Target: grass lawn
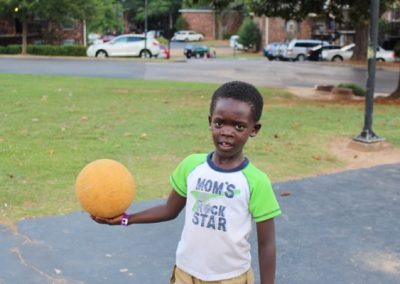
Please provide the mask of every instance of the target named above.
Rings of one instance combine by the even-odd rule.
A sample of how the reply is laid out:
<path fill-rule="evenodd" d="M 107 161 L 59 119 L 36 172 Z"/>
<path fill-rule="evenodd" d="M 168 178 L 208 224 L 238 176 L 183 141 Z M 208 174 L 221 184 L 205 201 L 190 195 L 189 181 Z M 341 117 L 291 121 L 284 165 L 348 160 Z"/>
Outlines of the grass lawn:
<path fill-rule="evenodd" d="M 23 218 L 67 213 L 81 209 L 76 199 L 74 185 L 77 174 L 87 163 L 100 158 L 114 159 L 126 165 L 135 176 L 137 185 L 137 200 L 166 197 L 171 188 L 168 181 L 169 174 L 185 156 L 194 152 L 208 152 L 213 149 L 207 121 L 210 94 L 219 86 L 214 84 L 169 82 L 165 81 L 140 81 L 120 79 L 60 77 L 51 76 L 8 75 L 0 74 L 0 223 L 11 223 Z M 364 103 L 340 104 L 312 102 L 293 97 L 283 90 L 260 88 L 265 98 L 265 110 L 262 121 L 264 127 L 257 137 L 249 141 L 246 151 L 247 155 L 255 165 L 267 172 L 274 182 L 311 175 L 342 166 L 341 162 L 327 152 L 326 144 L 335 137 L 350 137 L 360 133 L 363 123 Z M 375 105 L 374 128 L 391 143 L 400 145 L 398 106 Z"/>

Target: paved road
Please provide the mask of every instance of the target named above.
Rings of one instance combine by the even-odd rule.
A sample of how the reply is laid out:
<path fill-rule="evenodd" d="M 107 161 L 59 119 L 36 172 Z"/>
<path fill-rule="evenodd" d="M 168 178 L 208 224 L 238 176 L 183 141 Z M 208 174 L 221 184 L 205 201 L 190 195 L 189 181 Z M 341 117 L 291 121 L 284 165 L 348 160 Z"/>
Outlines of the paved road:
<path fill-rule="evenodd" d="M 316 84 L 323 85 L 331 84 L 335 85 L 345 82 L 353 82 L 365 87 L 367 72 L 363 67 L 339 66 L 326 63 L 304 62 L 289 62 L 269 61 L 265 58 L 251 59 L 229 59 L 195 60 L 181 60 L 163 61 L 159 60 L 143 61 L 136 59 L 119 59 L 115 60 L 80 59 L 43 58 L 0 57 L 0 73 L 33 74 L 103 77 L 137 79 L 157 79 L 221 83 L 235 79 L 244 80 L 259 86 L 280 87 L 302 87 L 313 88 Z M 378 69 L 376 75 L 376 92 L 383 93 L 389 93 L 396 88 L 398 79 L 398 70 L 384 70 Z"/>
<path fill-rule="evenodd" d="M 400 229 L 398 217 L 400 213 L 400 164 L 392 164 L 368 169 L 356 170 L 330 175 L 308 178 L 273 184 L 284 214 L 276 219 L 277 237 L 277 284 L 400 284 Z M 27 283 L 88 283 L 93 284 L 100 283 L 167 284 L 174 259 L 175 250 L 183 223 L 183 215 L 171 222 L 155 224 L 128 226 L 128 228 L 99 225 L 90 220 L 85 213 L 77 212 L 66 216 L 30 219 L 18 222 L 16 234 L 4 226 L 0 226 L 0 284 Z M 135 211 L 160 203 L 160 199 L 146 202 L 135 202 L 130 210 Z M 257 259 L 255 251 L 254 231 L 252 237 L 254 268 L 258 279 Z M 284 197 L 282 193 L 291 194 Z"/>

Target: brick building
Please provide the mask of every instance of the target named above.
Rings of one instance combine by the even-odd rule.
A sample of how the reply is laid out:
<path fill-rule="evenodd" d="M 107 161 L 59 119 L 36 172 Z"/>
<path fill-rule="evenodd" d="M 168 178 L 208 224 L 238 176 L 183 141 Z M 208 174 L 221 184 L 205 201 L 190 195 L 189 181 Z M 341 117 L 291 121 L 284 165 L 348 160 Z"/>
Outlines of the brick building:
<path fill-rule="evenodd" d="M 27 39 L 29 44 L 80 44 L 80 45 L 84 44 L 84 26 L 82 22 L 73 20 L 58 23 L 37 19 L 29 19 L 27 25 L 28 23 Z M 17 19 L 10 16 L 9 17 L 5 16 L 0 18 L 0 45 L 21 44 L 22 40 L 22 23 Z"/>
<path fill-rule="evenodd" d="M 308 39 L 312 38 L 314 22 L 310 19 L 307 19 L 301 22 L 297 22 L 292 20 L 286 22 L 284 19 L 276 17 L 267 17 L 263 16 L 261 17 L 255 17 L 254 20 L 260 28 L 262 40 L 261 39 L 262 44 L 266 44 L 272 42 L 283 42 L 295 38 Z"/>
<path fill-rule="evenodd" d="M 187 23 L 188 25 L 188 29 L 204 34 L 205 39 L 215 39 L 216 35 L 215 18 L 215 14 L 214 10 L 204 9 L 181 9 L 179 11 Z"/>

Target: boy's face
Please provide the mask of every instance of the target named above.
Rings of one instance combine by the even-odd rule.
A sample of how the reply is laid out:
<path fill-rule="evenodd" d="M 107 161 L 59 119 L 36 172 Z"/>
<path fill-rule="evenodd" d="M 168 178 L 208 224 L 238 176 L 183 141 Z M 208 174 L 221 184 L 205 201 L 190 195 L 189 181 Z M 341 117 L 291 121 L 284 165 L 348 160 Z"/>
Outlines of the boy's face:
<path fill-rule="evenodd" d="M 243 148 L 249 137 L 254 137 L 260 129 L 261 125 L 253 119 L 251 107 L 248 103 L 229 98 L 221 98 L 216 103 L 214 111 L 209 117 L 209 123 L 215 148 L 214 156 L 217 158 L 228 159 L 232 161 L 232 164 L 241 163 L 243 159 Z"/>

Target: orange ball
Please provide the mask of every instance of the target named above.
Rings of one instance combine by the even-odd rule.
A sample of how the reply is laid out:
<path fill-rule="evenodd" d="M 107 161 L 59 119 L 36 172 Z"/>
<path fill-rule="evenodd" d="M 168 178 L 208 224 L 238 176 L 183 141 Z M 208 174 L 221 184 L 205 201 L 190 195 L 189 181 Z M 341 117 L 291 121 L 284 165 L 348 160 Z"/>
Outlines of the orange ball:
<path fill-rule="evenodd" d="M 92 162 L 85 166 L 78 175 L 76 182 L 76 192 L 78 200 L 83 209 L 93 216 L 106 218 L 110 218 L 118 216 L 124 213 L 130 206 L 135 196 L 136 191 L 134 178 L 128 169 L 123 165 L 116 161 L 108 159 L 100 159 Z"/>

